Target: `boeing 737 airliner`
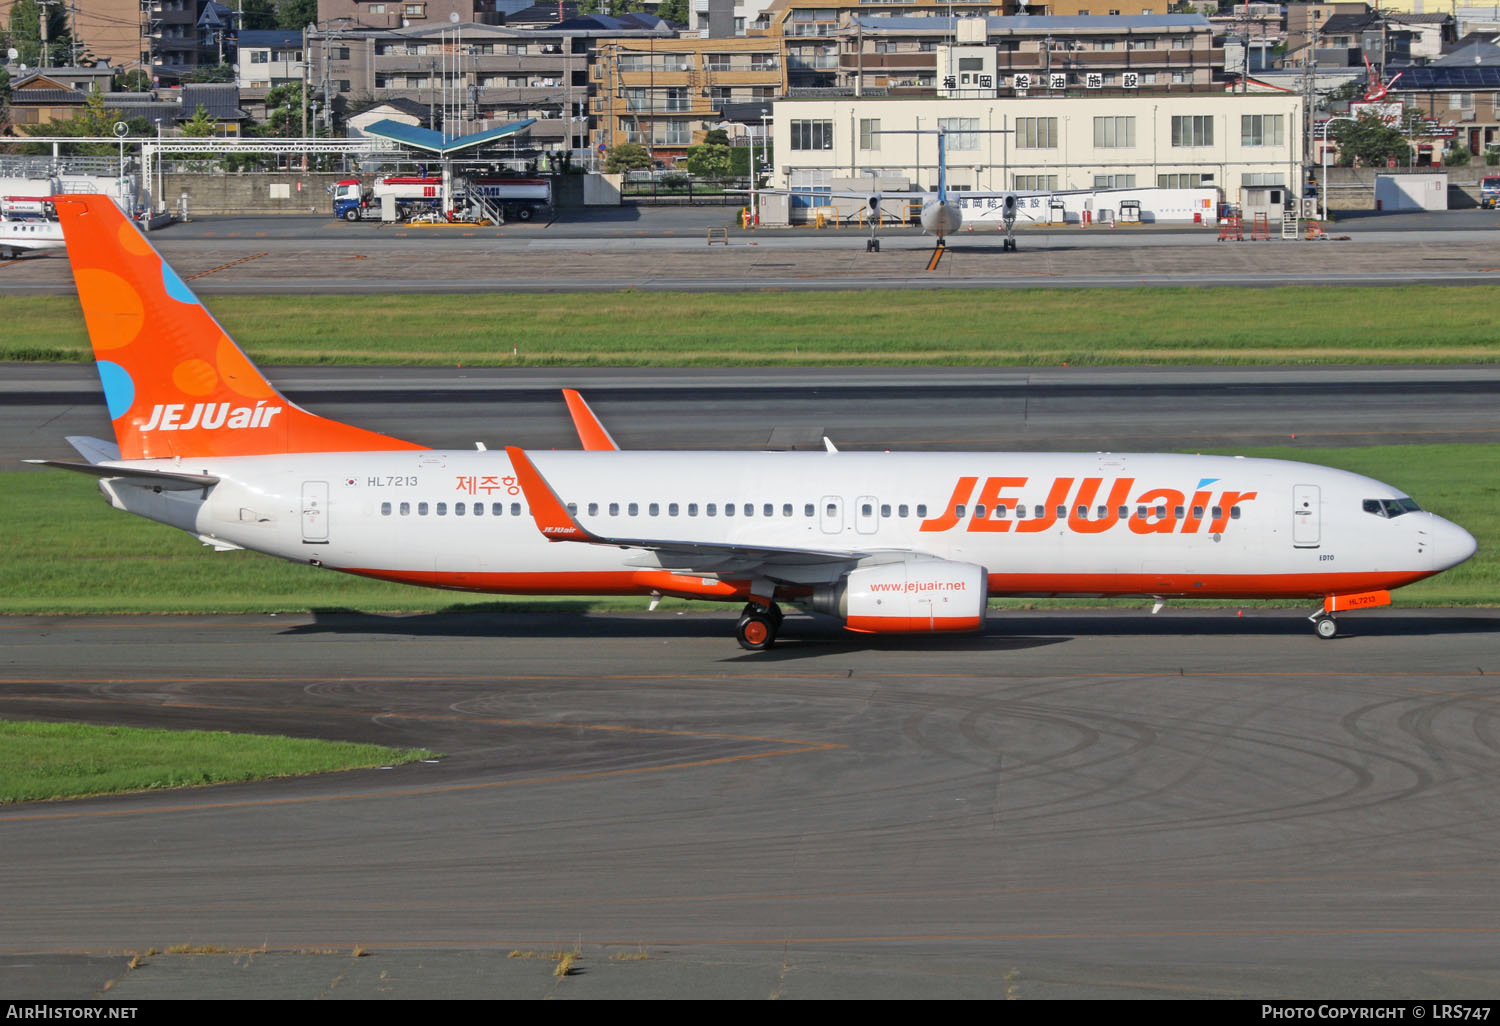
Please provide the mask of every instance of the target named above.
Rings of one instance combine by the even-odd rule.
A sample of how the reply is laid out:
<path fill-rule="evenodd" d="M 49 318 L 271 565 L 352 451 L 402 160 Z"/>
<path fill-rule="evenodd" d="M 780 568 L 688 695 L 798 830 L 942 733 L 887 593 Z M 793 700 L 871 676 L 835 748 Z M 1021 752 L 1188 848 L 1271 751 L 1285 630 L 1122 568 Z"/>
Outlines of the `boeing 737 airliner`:
<path fill-rule="evenodd" d="M 566 396 L 585 447 L 577 452 L 439 451 L 313 415 L 280 396 L 134 226 L 103 196 L 59 195 L 56 203 L 116 439 L 69 438 L 88 462 L 36 461 L 93 475 L 113 506 L 190 532 L 217 549 L 246 549 L 372 578 L 474 592 L 678 596 L 744 603 L 736 634 L 745 649 L 762 649 L 775 642 L 784 601 L 836 617 L 854 632 L 917 633 L 979 630 L 991 595 L 1306 598 L 1323 602 L 1312 618 L 1321 637 L 1335 635 L 1334 613 L 1388 603 L 1390 590 L 1453 567 L 1475 552 L 1474 538 L 1390 486 L 1352 473 L 1293 462 L 1191 455 L 825 452 L 622 452 L 576 392 Z"/>

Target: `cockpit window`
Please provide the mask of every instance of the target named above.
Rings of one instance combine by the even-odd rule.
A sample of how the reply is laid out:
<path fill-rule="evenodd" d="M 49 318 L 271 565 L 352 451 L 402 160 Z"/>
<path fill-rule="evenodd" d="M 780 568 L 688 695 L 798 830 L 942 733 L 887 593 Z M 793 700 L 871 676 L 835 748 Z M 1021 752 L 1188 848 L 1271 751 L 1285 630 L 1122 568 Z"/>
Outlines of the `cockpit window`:
<path fill-rule="evenodd" d="M 1420 511 L 1420 506 L 1408 496 L 1395 499 L 1363 499 L 1363 512 L 1386 518 L 1394 518 L 1409 512 Z"/>

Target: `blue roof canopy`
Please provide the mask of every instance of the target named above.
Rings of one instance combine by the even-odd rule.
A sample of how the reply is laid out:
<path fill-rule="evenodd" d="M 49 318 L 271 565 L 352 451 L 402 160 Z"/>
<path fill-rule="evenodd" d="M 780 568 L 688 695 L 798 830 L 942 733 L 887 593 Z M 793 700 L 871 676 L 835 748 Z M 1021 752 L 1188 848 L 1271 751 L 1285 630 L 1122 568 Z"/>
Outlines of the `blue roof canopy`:
<path fill-rule="evenodd" d="M 365 133 L 442 156 L 446 156 L 521 132 L 535 123 L 535 118 L 518 121 L 469 135 L 458 137 L 447 137 L 441 132 L 410 125 L 387 118 L 364 128 Z"/>

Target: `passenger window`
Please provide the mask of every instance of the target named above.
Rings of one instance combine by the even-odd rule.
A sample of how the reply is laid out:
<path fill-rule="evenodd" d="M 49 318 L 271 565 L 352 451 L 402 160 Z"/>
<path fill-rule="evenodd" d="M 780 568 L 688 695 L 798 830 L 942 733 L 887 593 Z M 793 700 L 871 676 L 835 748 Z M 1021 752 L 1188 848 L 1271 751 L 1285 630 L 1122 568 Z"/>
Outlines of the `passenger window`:
<path fill-rule="evenodd" d="M 566 504 L 566 509 L 570 516 L 576 517 L 578 512 L 578 507 L 576 503 L 571 502 Z"/>
<path fill-rule="evenodd" d="M 1179 520 L 1184 519 L 1184 507 L 1180 506 L 1175 506 L 1173 509 L 1173 518 Z"/>
<path fill-rule="evenodd" d="M 1241 509 L 1238 505 L 1237 506 L 1231 507 L 1230 514 L 1231 519 L 1238 520 L 1241 516 Z"/>
<path fill-rule="evenodd" d="M 1033 513 L 1035 518 L 1040 519 L 1045 516 L 1045 506 L 1038 504 L 1034 506 Z"/>
<path fill-rule="evenodd" d="M 804 504 L 804 516 L 810 518 L 814 517 L 816 515 L 815 504 L 811 503 Z"/>
<path fill-rule="evenodd" d="M 888 504 L 881 504 L 881 514 L 882 518 L 891 518 L 891 506 Z"/>
<path fill-rule="evenodd" d="M 598 515 L 599 506 L 597 502 L 591 502 L 588 506 L 588 516 L 593 517 Z"/>
<path fill-rule="evenodd" d="M 418 515 L 423 516 L 428 515 L 429 509 L 429 504 L 426 502 L 419 502 L 417 509 Z"/>
<path fill-rule="evenodd" d="M 410 502 L 401 502 L 399 509 L 400 515 L 405 516 L 410 514 Z"/>
<path fill-rule="evenodd" d="M 926 519 L 928 514 L 926 504 L 918 504 L 916 508 L 916 516 L 922 519 Z"/>
<path fill-rule="evenodd" d="M 648 505 L 648 516 L 655 517 L 659 516 L 660 507 L 658 503 L 653 502 Z"/>
<path fill-rule="evenodd" d="M 966 505 L 960 504 L 954 507 L 954 512 L 955 518 L 960 519 L 964 518 L 966 514 Z"/>
<path fill-rule="evenodd" d="M 1006 519 L 1009 511 L 1009 506 L 1003 505 L 997 505 L 995 509 L 995 519 Z"/>
<path fill-rule="evenodd" d="M 1159 518 L 1165 518 L 1167 515 L 1167 507 L 1164 505 L 1158 505 L 1155 510 L 1155 515 Z"/>
<path fill-rule="evenodd" d="M 908 517 L 909 513 L 909 507 L 905 503 L 897 506 L 897 513 L 898 517 L 904 519 Z"/>
<path fill-rule="evenodd" d="M 975 519 L 985 519 L 987 514 L 987 509 L 985 505 L 979 504 L 975 505 L 973 515 Z"/>
<path fill-rule="evenodd" d="M 696 517 L 698 514 L 698 503 L 689 503 L 687 506 L 687 512 L 689 517 Z"/>
<path fill-rule="evenodd" d="M 614 517 L 618 517 L 620 512 L 620 504 L 617 502 L 613 502 L 609 504 L 609 516 Z"/>
<path fill-rule="evenodd" d="M 1102 505 L 1097 508 L 1096 517 L 1102 521 L 1108 517 L 1108 507 Z"/>
<path fill-rule="evenodd" d="M 1058 519 L 1065 519 L 1067 516 L 1067 507 L 1064 505 L 1058 505 L 1056 508 L 1056 515 Z"/>
<path fill-rule="evenodd" d="M 679 503 L 668 503 L 668 516 L 673 517 L 677 517 L 679 514 Z"/>
<path fill-rule="evenodd" d="M 1200 505 L 1194 505 L 1192 508 L 1192 515 L 1194 519 L 1202 519 L 1204 514 L 1204 507 Z"/>
<path fill-rule="evenodd" d="M 454 512 L 456 516 L 462 516 L 466 514 L 466 504 L 462 502 L 455 503 Z M 475 507 L 479 507 L 477 503 Z"/>
<path fill-rule="evenodd" d="M 392 512 L 392 504 L 389 502 L 383 502 L 381 506 L 381 514 L 384 516 L 390 516 Z"/>
<path fill-rule="evenodd" d="M 792 517 L 793 513 L 793 508 L 791 503 L 785 503 L 782 507 L 782 513 L 783 517 L 788 518 Z"/>
<path fill-rule="evenodd" d="M 1123 505 L 1118 507 L 1117 514 L 1118 519 L 1125 520 L 1129 518 L 1130 513 L 1129 506 Z"/>
<path fill-rule="evenodd" d="M 518 517 L 522 515 L 522 508 L 520 503 L 512 503 L 510 509 L 510 515 L 513 516 Z"/>
<path fill-rule="evenodd" d="M 706 504 L 705 512 L 706 516 L 713 517 L 717 515 L 717 505 L 713 503 Z"/>
<path fill-rule="evenodd" d="M 1077 517 L 1081 519 L 1088 519 L 1088 507 L 1081 505 L 1076 508 Z"/>
<path fill-rule="evenodd" d="M 836 515 L 837 511 L 837 506 L 834 504 L 828 504 L 825 508 L 825 512 L 827 516 L 832 517 Z"/>
<path fill-rule="evenodd" d="M 627 512 L 630 517 L 634 517 L 638 516 L 639 507 L 637 502 L 630 502 L 627 507 Z"/>
<path fill-rule="evenodd" d="M 436 515 L 441 516 L 446 516 L 448 511 L 446 502 L 438 502 L 436 505 Z"/>
<path fill-rule="evenodd" d="M 736 509 L 735 504 L 731 503 L 725 503 L 724 510 L 725 516 L 732 517 L 736 515 L 735 511 Z"/>
<path fill-rule="evenodd" d="M 1213 519 L 1218 520 L 1222 515 L 1222 507 L 1218 506 L 1213 506 L 1211 511 Z"/>

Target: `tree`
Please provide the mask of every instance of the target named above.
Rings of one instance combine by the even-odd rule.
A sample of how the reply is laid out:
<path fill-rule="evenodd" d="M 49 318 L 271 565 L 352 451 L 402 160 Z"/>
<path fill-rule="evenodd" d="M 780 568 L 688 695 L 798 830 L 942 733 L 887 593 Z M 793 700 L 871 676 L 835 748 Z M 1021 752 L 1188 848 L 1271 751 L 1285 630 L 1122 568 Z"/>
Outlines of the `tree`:
<path fill-rule="evenodd" d="M 702 141 L 704 144 L 728 146 L 730 143 L 727 130 L 720 128 L 715 128 L 707 131 Z"/>
<path fill-rule="evenodd" d="M 118 119 L 115 113 L 105 107 L 102 94 L 90 93 L 83 107 L 73 118 L 53 121 L 31 126 L 21 126 L 27 135 L 50 136 L 79 136 L 110 137 L 114 135 L 113 126 Z M 112 156 L 117 152 L 116 144 L 107 142 L 86 144 L 64 144 L 64 152 L 87 155 Z M 152 128 L 144 117 L 129 119 L 127 123 L 131 135 L 142 136 L 152 134 Z M 48 144 L 34 143 L 20 147 L 23 153 L 38 154 L 50 152 Z"/>
<path fill-rule="evenodd" d="M 1378 116 L 1372 113 L 1362 113 L 1357 121 L 1335 121 L 1332 133 L 1339 147 L 1339 165 L 1351 166 L 1357 159 L 1362 166 L 1384 166 L 1394 157 L 1399 165 L 1410 164 L 1411 147 L 1407 132 L 1399 127 L 1388 125 Z M 1409 128 L 1416 115 L 1411 111 L 1404 123 Z"/>
<path fill-rule="evenodd" d="M 272 88 L 266 95 L 267 118 L 264 124 L 264 134 L 279 136 L 301 135 L 302 85 L 299 81 Z"/>
<path fill-rule="evenodd" d="M 129 92 L 143 92 L 150 91 L 153 87 L 153 80 L 149 72 L 139 69 L 118 74 L 114 80 L 114 87 L 116 91 Z"/>
<path fill-rule="evenodd" d="M 242 19 L 242 28 L 252 30 L 267 30 L 277 28 L 277 9 L 273 0 L 243 0 Z"/>
<path fill-rule="evenodd" d="M 689 147 L 687 151 L 687 167 L 689 172 L 698 178 L 710 180 L 722 180 L 730 176 L 732 164 L 731 150 L 729 146 L 715 143 L 706 143 L 700 145 Z"/>
<path fill-rule="evenodd" d="M 310 24 L 315 24 L 318 20 L 317 0 L 281 0 L 277 10 L 276 23 L 275 27 L 286 29 L 300 30 Z"/>
<path fill-rule="evenodd" d="M 656 10 L 657 16 L 665 20 L 686 26 L 689 20 L 688 0 L 662 0 Z"/>
<path fill-rule="evenodd" d="M 205 107 L 200 104 L 196 109 L 193 117 L 182 124 L 182 134 L 187 137 L 202 138 L 212 137 L 217 134 L 217 122 L 211 116 Z"/>
<path fill-rule="evenodd" d="M 605 170 L 608 174 L 648 168 L 652 165 L 651 155 L 642 144 L 630 142 L 622 142 L 609 149 L 606 156 Z"/>

